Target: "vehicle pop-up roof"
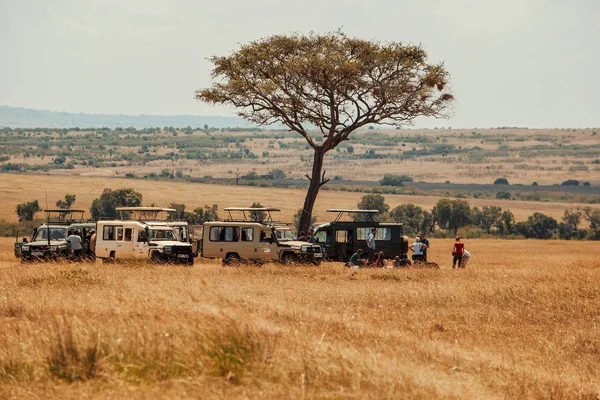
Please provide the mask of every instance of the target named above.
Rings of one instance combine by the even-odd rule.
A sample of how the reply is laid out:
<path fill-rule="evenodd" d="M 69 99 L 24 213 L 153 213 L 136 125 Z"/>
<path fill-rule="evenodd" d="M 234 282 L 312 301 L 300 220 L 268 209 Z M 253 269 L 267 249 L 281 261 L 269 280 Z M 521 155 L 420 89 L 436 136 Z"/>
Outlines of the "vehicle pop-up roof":
<path fill-rule="evenodd" d="M 171 208 L 153 207 L 119 207 L 115 210 L 119 212 L 121 219 L 132 219 L 142 221 L 166 221 L 170 213 L 176 212 L 176 210 Z"/>
<path fill-rule="evenodd" d="M 325 211 L 333 213 L 338 213 L 337 217 L 335 218 L 334 222 L 339 222 L 344 214 L 350 215 L 355 214 L 364 214 L 366 217 L 364 222 L 378 222 L 376 216 L 381 211 L 377 210 L 371 210 L 349 209 L 328 209 Z"/>
<path fill-rule="evenodd" d="M 227 221 L 259 222 L 266 224 L 274 224 L 275 222 L 272 217 L 271 212 L 280 212 L 282 209 L 271 207 L 263 207 L 259 208 L 245 207 L 229 207 L 224 209 L 224 211 L 228 212 L 229 217 Z M 231 212 L 241 212 L 241 218 L 234 218 Z"/>
<path fill-rule="evenodd" d="M 46 220 L 48 224 L 67 225 L 74 223 L 78 223 L 85 222 L 83 218 L 83 214 L 85 213 L 85 210 L 71 209 L 48 209 L 43 211 L 46 213 Z"/>

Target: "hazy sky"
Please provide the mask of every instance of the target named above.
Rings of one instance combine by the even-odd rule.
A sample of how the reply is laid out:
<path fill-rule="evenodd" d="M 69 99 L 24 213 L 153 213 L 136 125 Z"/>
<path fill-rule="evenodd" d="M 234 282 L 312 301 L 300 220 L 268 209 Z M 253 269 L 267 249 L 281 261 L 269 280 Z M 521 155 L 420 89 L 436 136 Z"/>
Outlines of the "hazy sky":
<path fill-rule="evenodd" d="M 194 90 L 209 86 L 211 64 L 205 59 L 212 55 L 226 55 L 249 41 L 275 34 L 288 33 L 329 32 L 341 27 L 348 35 L 367 39 L 421 43 L 428 52 L 431 62 L 444 62 L 451 75 L 452 88 L 457 100 L 454 115 L 450 120 L 418 120 L 420 127 L 447 126 L 462 128 L 501 126 L 556 127 L 600 127 L 600 0 L 364 0 L 214 0 L 0 0 L 0 105 L 74 112 L 124 114 L 159 114 L 234 115 L 233 109 L 213 107 L 194 100 Z"/>

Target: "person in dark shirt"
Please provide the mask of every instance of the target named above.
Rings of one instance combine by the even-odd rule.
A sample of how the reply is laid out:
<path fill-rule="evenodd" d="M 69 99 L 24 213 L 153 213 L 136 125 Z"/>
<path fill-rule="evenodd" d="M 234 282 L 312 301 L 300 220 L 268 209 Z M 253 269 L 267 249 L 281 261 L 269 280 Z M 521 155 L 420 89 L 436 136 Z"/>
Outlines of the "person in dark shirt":
<path fill-rule="evenodd" d="M 426 238 L 426 234 L 421 232 L 417 235 L 420 237 L 420 242 L 424 244 L 426 247 L 423 248 L 422 252 L 424 261 L 426 262 L 428 261 L 427 257 L 428 251 L 429 246 L 430 248 L 430 243 L 428 239 Z"/>

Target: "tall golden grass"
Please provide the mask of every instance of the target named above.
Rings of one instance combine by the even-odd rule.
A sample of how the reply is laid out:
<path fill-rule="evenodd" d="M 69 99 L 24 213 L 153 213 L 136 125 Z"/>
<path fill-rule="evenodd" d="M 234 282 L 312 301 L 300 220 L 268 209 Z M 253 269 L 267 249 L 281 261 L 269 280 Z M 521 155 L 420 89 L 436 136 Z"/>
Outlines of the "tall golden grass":
<path fill-rule="evenodd" d="M 430 257 L 441 265 L 441 269 L 359 270 L 356 274 L 337 263 L 325 263 L 319 267 L 267 265 L 260 266 L 224 267 L 217 262 L 196 259 L 194 267 L 156 266 L 144 263 L 20 264 L 12 255 L 12 241 L 2 238 L 0 248 L 0 398 L 418 398 L 514 398 L 597 399 L 600 394 L 600 290 L 600 245 L 579 242 L 467 240 L 466 245 L 474 257 L 466 270 L 450 269 L 451 240 L 433 240 Z"/>

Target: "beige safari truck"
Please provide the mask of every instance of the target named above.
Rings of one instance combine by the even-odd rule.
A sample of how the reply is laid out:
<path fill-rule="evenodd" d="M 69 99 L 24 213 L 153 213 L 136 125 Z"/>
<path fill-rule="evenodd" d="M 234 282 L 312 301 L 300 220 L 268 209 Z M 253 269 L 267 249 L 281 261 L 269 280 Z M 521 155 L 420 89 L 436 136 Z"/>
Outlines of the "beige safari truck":
<path fill-rule="evenodd" d="M 247 260 L 263 262 L 302 263 L 319 264 L 324 256 L 320 245 L 296 240 L 288 227 L 273 221 L 271 213 L 281 211 L 277 208 L 266 207 L 264 208 L 225 208 L 224 211 L 228 212 L 229 218 L 223 221 L 206 222 L 203 226 L 203 231 L 201 255 L 206 258 L 221 258 L 225 264 L 242 260 Z M 242 214 L 237 218 L 233 217 L 233 213 Z"/>
<path fill-rule="evenodd" d="M 109 220 L 101 220 L 97 222 L 97 233 L 95 251 L 96 257 L 105 261 L 129 259 L 146 259 L 156 263 L 177 263 L 191 265 L 193 261 L 192 247 L 190 243 L 180 241 L 174 229 L 167 222 L 154 220 L 156 210 L 149 210 L 145 207 L 124 207 L 116 209 L 121 213 L 121 219 Z"/>

